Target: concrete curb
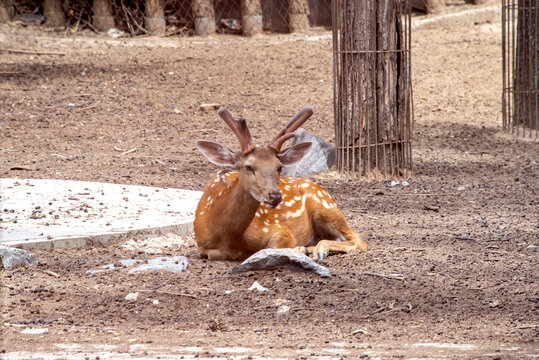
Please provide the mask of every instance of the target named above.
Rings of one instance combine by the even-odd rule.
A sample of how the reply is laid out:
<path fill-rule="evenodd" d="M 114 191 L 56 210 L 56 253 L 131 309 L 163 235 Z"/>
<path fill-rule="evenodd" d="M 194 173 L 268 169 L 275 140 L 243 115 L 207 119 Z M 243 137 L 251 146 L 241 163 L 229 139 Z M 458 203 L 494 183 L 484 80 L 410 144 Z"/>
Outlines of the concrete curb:
<path fill-rule="evenodd" d="M 412 30 L 421 29 L 419 28 L 427 29 L 461 26 L 469 26 L 477 24 L 500 22 L 501 20 L 501 6 L 493 6 L 481 7 L 453 13 L 430 16 L 424 19 L 420 19 L 412 21 Z"/>

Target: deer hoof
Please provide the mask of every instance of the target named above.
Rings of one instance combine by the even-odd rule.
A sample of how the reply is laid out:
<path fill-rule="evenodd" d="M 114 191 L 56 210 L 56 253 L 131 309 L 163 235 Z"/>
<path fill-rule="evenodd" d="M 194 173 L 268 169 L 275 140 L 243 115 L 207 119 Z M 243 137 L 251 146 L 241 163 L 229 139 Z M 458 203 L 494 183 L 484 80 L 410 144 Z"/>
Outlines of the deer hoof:
<path fill-rule="evenodd" d="M 309 253 L 308 249 L 304 246 L 298 246 L 294 248 L 299 251 L 308 256 L 309 254 Z"/>
<path fill-rule="evenodd" d="M 316 250 L 318 251 L 313 252 L 313 259 L 317 260 L 317 259 L 321 260 L 326 259 L 328 255 L 328 251 L 320 250 Z"/>

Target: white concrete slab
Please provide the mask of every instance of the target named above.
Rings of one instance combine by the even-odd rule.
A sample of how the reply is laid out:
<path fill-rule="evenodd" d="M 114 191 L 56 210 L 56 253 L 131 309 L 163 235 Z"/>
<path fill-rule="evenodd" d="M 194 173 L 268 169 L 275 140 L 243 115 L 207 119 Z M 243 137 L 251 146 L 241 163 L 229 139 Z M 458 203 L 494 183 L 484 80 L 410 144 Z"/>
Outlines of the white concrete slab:
<path fill-rule="evenodd" d="M 177 189 L 78 181 L 35 179 L 0 179 L 0 244 L 28 249 L 35 248 L 53 248 L 84 247 L 93 243 L 104 244 L 112 240 L 117 240 L 129 233 L 137 233 L 141 235 L 154 235 L 172 232 L 181 235 L 189 235 L 192 231 L 195 210 L 202 192 Z"/>

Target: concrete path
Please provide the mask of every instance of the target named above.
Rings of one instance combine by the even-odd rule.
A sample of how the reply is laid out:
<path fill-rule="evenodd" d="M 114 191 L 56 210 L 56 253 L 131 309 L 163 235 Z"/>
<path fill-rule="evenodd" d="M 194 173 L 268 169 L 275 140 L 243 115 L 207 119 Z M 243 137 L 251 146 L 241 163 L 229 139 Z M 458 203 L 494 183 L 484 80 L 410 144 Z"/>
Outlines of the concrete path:
<path fill-rule="evenodd" d="M 0 244 L 28 249 L 37 248 L 51 249 L 56 248 L 83 247 L 93 243 L 104 244 L 112 240 L 118 240 L 130 233 L 136 233 L 142 235 L 157 235 L 172 232 L 183 236 L 191 233 L 195 210 L 202 192 L 174 189 L 77 181 L 30 179 L 0 179 Z"/>

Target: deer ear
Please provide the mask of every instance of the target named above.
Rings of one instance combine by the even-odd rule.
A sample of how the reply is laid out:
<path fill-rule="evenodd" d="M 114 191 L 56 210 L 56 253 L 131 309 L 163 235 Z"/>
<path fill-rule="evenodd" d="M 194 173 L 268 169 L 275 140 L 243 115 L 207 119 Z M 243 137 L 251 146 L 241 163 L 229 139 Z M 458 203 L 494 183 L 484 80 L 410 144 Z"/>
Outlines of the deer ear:
<path fill-rule="evenodd" d="M 275 156 L 281 161 L 282 165 L 291 165 L 299 161 L 304 157 L 307 152 L 311 147 L 312 143 L 310 142 L 303 142 L 305 143 L 300 143 L 293 146 L 280 152 Z"/>
<path fill-rule="evenodd" d="M 196 145 L 199 150 L 208 160 L 214 164 L 221 166 L 231 166 L 235 165 L 235 156 L 233 152 L 224 146 L 214 142 L 203 140 L 197 140 Z"/>

